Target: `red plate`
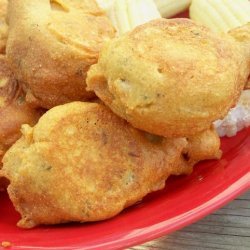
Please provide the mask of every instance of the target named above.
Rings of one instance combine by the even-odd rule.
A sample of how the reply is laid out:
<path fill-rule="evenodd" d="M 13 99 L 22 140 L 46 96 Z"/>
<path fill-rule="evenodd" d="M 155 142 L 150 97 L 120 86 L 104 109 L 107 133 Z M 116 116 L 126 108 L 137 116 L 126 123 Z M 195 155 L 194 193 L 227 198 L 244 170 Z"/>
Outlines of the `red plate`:
<path fill-rule="evenodd" d="M 250 186 L 250 129 L 246 129 L 233 138 L 222 138 L 223 158 L 219 161 L 210 161 L 204 162 L 196 166 L 192 175 L 169 179 L 165 189 L 147 196 L 141 203 L 126 210 L 118 216 L 113 219 L 104 222 L 84 224 L 74 224 L 52 227 L 42 227 L 30 230 L 24 230 L 20 229 L 15 226 L 19 216 L 14 210 L 6 194 L 2 194 L 0 198 L 0 241 L 10 241 L 12 244 L 12 249 L 48 249 L 52 248 L 59 249 L 121 249 L 144 242 L 174 231 L 194 222 L 218 208 L 234 198 L 242 192 L 248 190 Z"/>

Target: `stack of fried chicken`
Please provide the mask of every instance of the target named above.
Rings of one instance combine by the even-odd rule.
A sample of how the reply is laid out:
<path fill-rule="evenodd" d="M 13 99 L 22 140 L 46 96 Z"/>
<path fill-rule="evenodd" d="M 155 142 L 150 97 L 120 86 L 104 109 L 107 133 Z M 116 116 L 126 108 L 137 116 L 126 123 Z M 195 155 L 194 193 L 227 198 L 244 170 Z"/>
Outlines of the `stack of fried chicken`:
<path fill-rule="evenodd" d="M 30 228 L 42 224 L 56 224 L 74 221 L 81 222 L 104 220 L 115 216 L 125 208 L 136 203 L 149 193 L 164 188 L 166 179 L 171 175 L 191 174 L 195 164 L 203 160 L 221 158 L 220 140 L 213 126 L 214 121 L 224 117 L 230 109 L 237 102 L 250 74 L 250 61 L 248 44 L 237 36 L 238 28 L 227 34 L 218 34 L 188 19 L 167 19 L 159 18 L 143 24 L 124 34 L 118 36 L 110 20 L 94 0 L 9 0 L 8 12 L 0 13 L 0 49 L 2 53 L 0 60 L 0 155 L 3 164 L 0 172 L 3 189 L 8 184 L 7 191 L 16 209 L 22 217 L 18 224 L 22 228 Z M 8 1 L 0 0 L 0 6 L 6 6 Z M 242 29 L 250 31 L 250 25 L 246 25 Z"/>

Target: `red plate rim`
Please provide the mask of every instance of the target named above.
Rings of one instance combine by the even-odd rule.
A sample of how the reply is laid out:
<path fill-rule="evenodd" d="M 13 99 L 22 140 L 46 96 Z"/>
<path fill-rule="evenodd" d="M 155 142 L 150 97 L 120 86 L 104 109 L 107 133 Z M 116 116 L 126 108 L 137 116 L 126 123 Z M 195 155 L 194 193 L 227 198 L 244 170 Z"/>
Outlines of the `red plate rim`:
<path fill-rule="evenodd" d="M 239 195 L 246 191 L 250 188 L 250 173 L 248 173 L 221 193 L 210 200 L 197 207 L 182 214 L 160 223 L 151 226 L 137 232 L 133 232 L 133 236 L 119 239 L 99 245 L 85 247 L 84 245 L 71 246 L 63 247 L 45 247 L 23 246 L 15 246 L 11 247 L 12 250 L 25 249 L 43 250 L 54 249 L 62 250 L 77 249 L 86 249 L 90 250 L 97 249 L 109 250 L 114 249 L 124 249 L 133 246 L 141 244 L 163 236 L 167 234 L 171 233 L 184 227 L 199 220 L 214 211 L 218 209 L 235 198 Z"/>
<path fill-rule="evenodd" d="M 36 250 L 41 249 L 56 249 L 60 250 L 77 249 L 102 249 L 106 250 L 115 249 L 123 249 L 127 248 L 131 246 L 138 245 L 160 237 L 173 232 L 199 220 L 232 200 L 245 191 L 250 190 L 250 171 L 236 181 L 212 198 L 198 206 L 179 215 L 158 223 L 150 225 L 144 228 L 133 230 L 128 234 L 124 237 L 115 237 L 110 241 L 104 241 L 103 243 L 99 243 L 95 245 L 87 244 L 79 242 L 70 246 L 60 247 L 45 247 L 21 245 L 15 245 L 10 248 L 13 249 L 32 249 Z M 246 132 L 246 147 L 250 146 L 250 138 L 249 134 L 250 130 L 249 128 Z M 245 151 L 248 153 L 243 155 L 247 159 L 249 155 L 249 151 Z"/>
<path fill-rule="evenodd" d="M 182 228 L 196 222 L 206 216 L 225 205 L 243 193 L 250 189 L 250 173 L 248 173 L 230 186 L 224 191 L 208 201 L 199 206 L 180 215 L 172 218 L 163 222 L 154 225 L 142 231 L 141 230 L 135 235 L 129 239 L 123 240 L 122 239 L 107 245 L 107 250 L 128 247 L 139 244 L 159 238 Z M 95 248 L 88 248 L 91 249 L 97 249 Z"/>

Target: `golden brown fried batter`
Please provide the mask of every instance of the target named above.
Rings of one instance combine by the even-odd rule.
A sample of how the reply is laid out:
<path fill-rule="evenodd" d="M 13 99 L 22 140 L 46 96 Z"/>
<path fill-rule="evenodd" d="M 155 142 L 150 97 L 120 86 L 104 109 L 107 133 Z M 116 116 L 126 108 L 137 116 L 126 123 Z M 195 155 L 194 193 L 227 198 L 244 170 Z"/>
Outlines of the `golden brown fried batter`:
<path fill-rule="evenodd" d="M 216 159 L 220 159 L 222 153 L 220 150 L 220 139 L 214 127 L 211 127 L 211 128 L 200 133 L 192 137 L 188 137 L 188 144 L 186 154 L 185 156 L 188 161 L 189 164 L 196 163 L 202 160 Z"/>
<path fill-rule="evenodd" d="M 98 6 L 95 1 L 83 0 L 55 0 L 51 1 L 47 0 L 10 0 L 8 17 L 9 23 L 9 35 L 7 47 L 7 55 L 10 61 L 15 74 L 18 80 L 26 85 L 28 93 L 26 97 L 27 101 L 46 108 L 76 100 L 82 100 L 91 98 L 95 95 L 85 90 L 86 85 L 85 83 L 86 73 L 90 66 L 96 62 L 101 48 L 104 42 L 114 36 L 115 32 L 109 20 Z"/>
<path fill-rule="evenodd" d="M 250 78 L 249 76 L 248 82 L 246 84 L 244 89 L 246 89 L 244 90 L 250 89 Z"/>
<path fill-rule="evenodd" d="M 193 164 L 186 163 L 182 153 L 187 147 L 187 140 L 183 138 L 169 139 L 151 135 L 135 129 L 114 114 L 107 108 L 101 104 L 76 102 L 53 108 L 42 117 L 34 128 L 23 126 L 23 136 L 5 155 L 3 160 L 4 164 L 1 174 L 10 180 L 8 192 L 15 207 L 22 217 L 18 224 L 20 227 L 29 228 L 41 224 L 53 224 L 74 221 L 84 222 L 102 220 L 107 219 L 117 214 L 125 208 L 142 199 L 146 194 L 163 188 L 169 175 L 173 174 L 177 175 L 191 173 Z"/>
<path fill-rule="evenodd" d="M 0 0 L 0 54 L 5 53 L 6 42 L 7 40 L 8 26 L 6 22 L 6 18 L 7 8 L 8 1 L 6 0 Z"/>
<path fill-rule="evenodd" d="M 2 165 L 1 161 L 4 154 L 7 150 L 15 141 L 21 137 L 20 129 L 22 124 L 27 124 L 34 125 L 38 120 L 41 115 L 41 110 L 36 110 L 29 106 L 25 101 L 25 97 L 24 93 L 22 89 L 15 79 L 10 69 L 5 56 L 1 55 L 0 58 L 0 169 Z M 0 188 L 1 186 L 1 179 L 0 181 Z"/>
<path fill-rule="evenodd" d="M 249 66 L 250 69 L 250 21 L 249 23 L 240 27 L 234 29 L 229 32 L 229 36 L 230 35 L 243 46 L 244 46 L 244 50 L 248 58 Z M 249 75 L 248 81 L 245 87 L 245 89 L 250 89 L 250 77 Z"/>
<path fill-rule="evenodd" d="M 87 81 L 88 89 L 95 91 L 98 97 L 118 115 L 125 119 L 135 127 L 151 133 L 169 137 L 188 137 L 210 128 L 213 121 L 225 116 L 229 110 L 237 101 L 249 74 L 249 69 L 243 48 L 228 35 L 219 35 L 204 27 L 199 25 L 188 19 L 158 19 L 137 27 L 132 31 L 107 43 L 101 52 L 98 64 L 92 66 L 88 74 Z"/>
<path fill-rule="evenodd" d="M 227 33 L 231 36 L 238 42 L 245 46 L 245 50 L 248 57 L 249 62 L 250 60 L 250 22 L 244 25 L 231 30 Z"/>

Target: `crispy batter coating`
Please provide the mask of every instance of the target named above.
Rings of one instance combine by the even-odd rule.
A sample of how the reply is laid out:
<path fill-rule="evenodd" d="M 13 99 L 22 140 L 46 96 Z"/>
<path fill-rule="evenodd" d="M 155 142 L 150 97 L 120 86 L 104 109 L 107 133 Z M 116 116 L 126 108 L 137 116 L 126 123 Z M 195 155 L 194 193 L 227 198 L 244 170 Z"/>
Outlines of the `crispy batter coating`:
<path fill-rule="evenodd" d="M 10 0 L 8 9 L 9 33 L 7 48 L 7 55 L 10 61 L 11 65 L 18 80 L 26 85 L 28 93 L 26 97 L 27 101 L 45 108 L 50 108 L 54 106 L 72 101 L 83 100 L 91 98 L 94 94 L 85 90 L 86 86 L 85 81 L 87 71 L 92 64 L 96 63 L 100 50 L 104 42 L 114 36 L 115 32 L 109 20 L 98 6 L 95 1 L 83 0 L 55 0 L 51 1 L 47 0 Z"/>
<path fill-rule="evenodd" d="M 250 22 L 244 25 L 231 30 L 227 33 L 231 36 L 238 42 L 245 46 L 245 50 L 247 54 L 249 62 L 250 60 Z"/>
<path fill-rule="evenodd" d="M 20 129 L 22 124 L 27 124 L 34 125 L 38 120 L 43 111 L 34 109 L 28 105 L 25 101 L 25 96 L 23 91 L 21 87 L 17 82 L 14 77 L 12 72 L 11 72 L 5 56 L 1 55 L 0 58 L 0 169 L 2 165 L 1 161 L 4 154 L 7 150 L 15 141 L 21 137 Z M 0 181 L 0 189 L 1 187 L 1 179 Z"/>
<path fill-rule="evenodd" d="M 249 67 L 250 69 L 250 21 L 249 23 L 240 27 L 234 29 L 229 32 L 229 36 L 230 35 L 243 46 L 244 46 L 244 50 L 248 58 Z M 250 89 L 250 74 L 248 80 L 248 81 L 245 87 L 245 89 Z"/>
<path fill-rule="evenodd" d="M 10 180 L 8 192 L 15 207 L 22 217 L 18 224 L 21 227 L 30 228 L 40 224 L 53 224 L 74 221 L 87 222 L 107 219 L 117 214 L 125 208 L 142 199 L 146 194 L 163 188 L 169 175 L 187 174 L 191 172 L 193 164 L 182 164 L 182 153 L 187 147 L 187 140 L 183 138 L 168 139 L 151 135 L 133 128 L 125 121 L 119 118 L 103 105 L 94 103 L 84 103 L 76 102 L 56 107 L 47 112 L 39 121 L 35 127 L 23 126 L 23 136 L 5 155 L 3 161 L 4 165 L 1 174 Z"/>
<path fill-rule="evenodd" d="M 5 49 L 6 45 L 8 30 L 8 26 L 6 22 L 6 18 L 7 8 L 8 0 L 0 0 L 0 54 L 1 54 L 5 53 Z"/>
<path fill-rule="evenodd" d="M 188 19 L 159 19 L 140 26 L 120 37 L 114 39 L 105 45 L 100 55 L 98 64 L 92 66 L 88 74 L 87 81 L 88 89 L 95 91 L 96 95 L 118 115 L 125 119 L 135 127 L 151 133 L 168 137 L 188 137 L 210 128 L 212 122 L 225 116 L 230 108 L 236 103 L 249 74 L 249 69 L 243 48 L 228 35 L 219 35 L 204 27 L 199 25 Z"/>
<path fill-rule="evenodd" d="M 220 139 L 214 127 L 212 126 L 211 128 L 200 133 L 194 136 L 188 138 L 188 144 L 186 150 L 186 154 L 184 154 L 185 157 L 189 164 L 194 164 L 200 162 L 198 161 L 213 159 L 220 159 L 222 154 L 222 152 L 220 149 Z"/>
<path fill-rule="evenodd" d="M 246 91 L 248 89 L 250 89 L 250 76 L 246 85 L 245 86 Z"/>

